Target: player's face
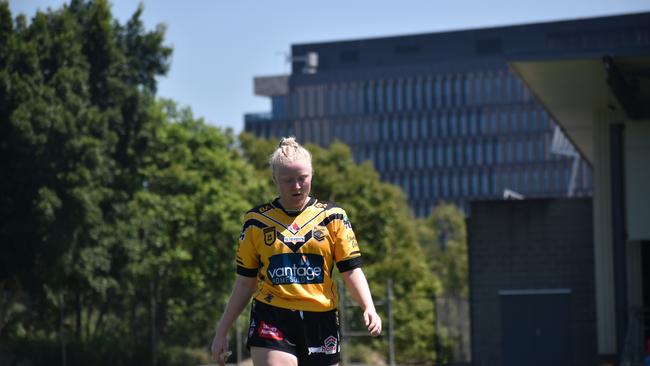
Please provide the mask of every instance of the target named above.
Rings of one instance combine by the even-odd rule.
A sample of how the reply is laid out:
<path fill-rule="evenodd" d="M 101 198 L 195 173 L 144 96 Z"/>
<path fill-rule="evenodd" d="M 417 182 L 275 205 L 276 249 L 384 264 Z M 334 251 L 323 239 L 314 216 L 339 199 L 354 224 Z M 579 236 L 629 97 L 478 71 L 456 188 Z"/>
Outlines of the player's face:
<path fill-rule="evenodd" d="M 275 168 L 274 179 L 280 198 L 280 202 L 285 209 L 299 210 L 303 208 L 308 199 L 311 187 L 312 173 L 312 167 L 310 162 L 301 160 L 286 164 Z"/>

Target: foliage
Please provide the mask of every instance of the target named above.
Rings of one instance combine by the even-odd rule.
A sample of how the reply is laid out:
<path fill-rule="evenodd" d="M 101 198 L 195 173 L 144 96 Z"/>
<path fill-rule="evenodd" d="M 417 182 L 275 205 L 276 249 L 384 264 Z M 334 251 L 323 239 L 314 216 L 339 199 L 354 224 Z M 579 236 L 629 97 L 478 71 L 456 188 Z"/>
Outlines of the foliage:
<path fill-rule="evenodd" d="M 237 138 L 193 116 L 190 108 L 180 108 L 172 101 L 156 99 L 156 78 L 166 73 L 172 49 L 164 44 L 164 26 L 146 31 L 140 19 L 142 6 L 124 25 L 113 19 L 107 0 L 74 0 L 60 9 L 37 13 L 30 21 L 21 15 L 13 17 L 6 2 L 0 0 L 0 185 L 0 346 L 0 361 L 12 364 L 48 364 L 65 354 L 69 364 L 120 365 L 150 363 L 154 353 L 160 366 L 206 362 L 204 351 L 231 288 L 234 272 L 234 252 L 243 214 L 248 209 L 274 196 L 267 159 L 277 142 L 243 134 Z M 461 261 L 464 240 L 453 212 L 443 211 L 429 222 L 430 232 L 421 233 L 400 189 L 382 182 L 370 164 L 355 164 L 346 145 L 335 143 L 326 149 L 309 145 L 315 161 L 314 196 L 336 202 L 346 209 L 362 246 L 365 272 L 376 300 L 385 299 L 387 279 L 393 279 L 395 339 L 399 362 L 434 360 L 432 293 L 456 293 L 464 281 Z M 424 239 L 439 236 L 438 222 L 447 222 L 453 229 L 449 234 L 447 252 L 439 252 Z M 386 349 L 385 339 L 362 338 L 355 346 Z M 386 320 L 384 307 L 378 309 Z"/>
<path fill-rule="evenodd" d="M 443 286 L 438 296 L 468 299 L 468 272 L 467 249 L 467 237 L 465 219 L 464 215 L 457 206 L 450 204 L 442 204 L 435 207 L 429 217 L 420 220 L 418 227 L 420 244 L 425 251 L 432 271 L 440 279 Z"/>
<path fill-rule="evenodd" d="M 224 302 L 234 275 L 232 258 L 243 212 L 270 194 L 269 184 L 252 178 L 256 171 L 235 152 L 231 135 L 194 118 L 189 109 L 178 109 L 171 101 L 155 101 L 156 78 L 166 72 L 171 49 L 163 44 L 164 27 L 146 32 L 140 20 L 141 7 L 124 26 L 113 20 L 107 1 L 76 1 L 58 10 L 37 13 L 30 23 L 21 15 L 13 20 L 6 2 L 0 2 L 0 165 L 2 171 L 0 205 L 0 343 L 10 346 L 16 363 L 45 364 L 51 360 L 48 349 L 58 356 L 61 342 L 66 346 L 69 364 L 94 364 L 121 365 L 141 363 L 151 359 L 152 338 L 159 352 L 159 364 L 172 363 L 184 352 L 166 354 L 166 350 L 187 347 L 203 348 Z"/>

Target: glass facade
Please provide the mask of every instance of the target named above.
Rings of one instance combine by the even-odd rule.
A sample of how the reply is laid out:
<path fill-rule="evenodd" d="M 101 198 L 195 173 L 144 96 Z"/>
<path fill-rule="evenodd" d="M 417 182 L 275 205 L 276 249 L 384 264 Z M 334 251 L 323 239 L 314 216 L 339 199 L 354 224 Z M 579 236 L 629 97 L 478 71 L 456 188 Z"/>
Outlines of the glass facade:
<path fill-rule="evenodd" d="M 578 164 L 574 164 L 574 158 L 553 153 L 551 144 L 555 123 L 515 74 L 508 68 L 505 57 L 499 62 L 482 63 L 477 55 L 473 63 L 471 56 L 465 64 L 433 62 L 426 67 L 416 67 L 393 60 L 392 68 L 369 67 L 345 71 L 324 73 L 322 77 L 303 77 L 298 84 L 290 80 L 285 95 L 271 96 L 272 112 L 270 116 L 247 115 L 245 129 L 257 135 L 268 137 L 294 135 L 302 142 L 309 142 L 326 146 L 337 140 L 349 144 L 357 161 L 371 161 L 384 181 L 399 185 L 407 195 L 414 213 L 419 216 L 427 215 L 433 206 L 443 201 L 455 203 L 466 209 L 470 200 L 503 198 L 504 190 L 509 189 L 530 197 L 564 197 L 572 184 L 578 197 L 592 194 L 592 175 L 590 165 L 578 157 Z M 559 40 L 549 44 L 543 42 L 538 47 L 545 52 L 560 47 Z M 387 55 L 373 54 L 368 58 L 380 59 Z M 318 52 L 325 54 L 331 50 L 324 48 Z M 368 42 L 386 42 L 379 38 Z"/>

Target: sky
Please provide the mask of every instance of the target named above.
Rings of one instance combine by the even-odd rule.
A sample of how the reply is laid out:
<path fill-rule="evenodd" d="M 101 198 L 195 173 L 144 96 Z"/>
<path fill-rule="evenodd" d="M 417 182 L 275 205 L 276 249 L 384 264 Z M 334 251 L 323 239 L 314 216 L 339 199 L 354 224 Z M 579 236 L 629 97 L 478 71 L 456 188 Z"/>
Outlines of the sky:
<path fill-rule="evenodd" d="M 166 44 L 174 48 L 170 69 L 167 75 L 158 79 L 158 96 L 175 100 L 182 106 L 190 107 L 196 117 L 203 117 L 209 124 L 233 129 L 236 134 L 243 130 L 243 114 L 271 111 L 269 98 L 255 96 L 253 90 L 253 77 L 288 74 L 291 66 L 285 61 L 292 44 L 344 40 L 424 33 L 583 18 L 650 11 L 650 0 L 400 0 L 333 0 L 313 2 L 289 0 L 262 1 L 242 0 L 142 0 L 111 0 L 113 16 L 123 23 L 135 12 L 139 3 L 144 4 L 143 21 L 147 29 L 152 29 L 158 24 L 166 24 Z M 37 10 L 55 9 L 70 1 L 58 0 L 8 0 L 13 15 L 24 12 L 30 19 Z"/>

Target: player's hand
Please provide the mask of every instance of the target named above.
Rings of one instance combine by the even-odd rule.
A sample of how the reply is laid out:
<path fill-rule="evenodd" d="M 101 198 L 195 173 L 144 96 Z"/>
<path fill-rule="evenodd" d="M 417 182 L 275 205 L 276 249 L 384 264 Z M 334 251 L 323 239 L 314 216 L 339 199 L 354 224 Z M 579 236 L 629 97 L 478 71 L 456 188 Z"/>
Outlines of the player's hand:
<path fill-rule="evenodd" d="M 381 334 L 382 324 L 381 319 L 374 308 L 368 308 L 363 313 L 364 322 L 369 332 L 373 336 L 377 336 Z"/>
<path fill-rule="evenodd" d="M 211 357 L 213 361 L 217 363 L 217 365 L 221 366 L 225 366 L 225 362 L 232 353 L 231 351 L 228 351 L 228 341 L 227 336 L 221 336 L 216 333 L 211 345 Z"/>

